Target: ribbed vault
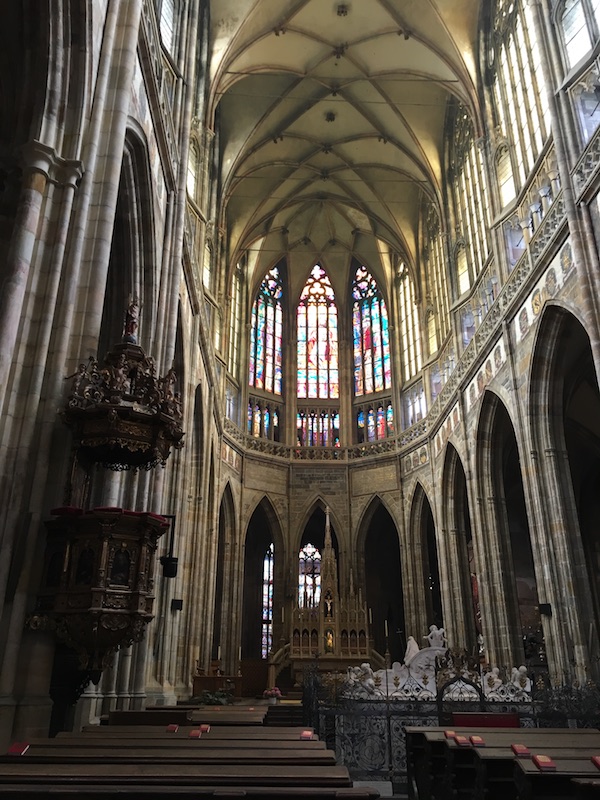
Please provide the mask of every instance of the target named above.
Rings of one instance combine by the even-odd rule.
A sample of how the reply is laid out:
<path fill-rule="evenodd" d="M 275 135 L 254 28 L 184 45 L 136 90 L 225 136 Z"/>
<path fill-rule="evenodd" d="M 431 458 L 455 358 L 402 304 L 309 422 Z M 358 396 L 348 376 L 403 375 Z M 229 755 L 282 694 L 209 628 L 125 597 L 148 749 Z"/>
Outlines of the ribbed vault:
<path fill-rule="evenodd" d="M 478 127 L 475 84 L 475 72 L 480 0 L 353 0 L 349 3 L 333 0 L 212 0 L 213 58 L 211 68 L 211 122 L 217 125 L 220 136 L 222 201 L 220 223 L 224 229 L 230 262 L 236 261 L 245 250 L 255 251 L 252 261 L 258 275 L 285 254 L 300 283 L 317 258 L 335 272 L 349 262 L 351 254 L 386 274 L 393 262 L 381 254 L 393 252 L 414 265 L 418 248 L 419 210 L 425 200 L 441 205 L 445 116 L 448 99 L 453 95 L 465 105 Z"/>

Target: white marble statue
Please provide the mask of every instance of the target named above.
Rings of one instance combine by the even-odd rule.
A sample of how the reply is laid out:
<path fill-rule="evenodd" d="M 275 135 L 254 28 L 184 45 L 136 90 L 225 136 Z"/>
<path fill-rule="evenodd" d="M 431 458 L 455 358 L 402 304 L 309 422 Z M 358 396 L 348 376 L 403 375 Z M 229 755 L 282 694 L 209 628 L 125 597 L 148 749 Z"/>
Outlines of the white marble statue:
<path fill-rule="evenodd" d="M 446 640 L 444 628 L 439 628 L 434 624 L 429 627 L 429 634 L 424 637 L 429 643 L 429 647 L 440 649 L 446 649 Z"/>
<path fill-rule="evenodd" d="M 413 636 L 409 636 L 407 641 L 407 645 L 406 650 L 404 657 L 404 664 L 409 665 L 411 661 L 414 657 L 420 650 L 419 646 Z"/>
<path fill-rule="evenodd" d="M 532 684 L 531 679 L 528 677 L 526 665 L 522 665 L 517 668 L 513 668 L 512 673 L 512 681 L 515 686 L 526 692 L 531 692 Z"/>
<path fill-rule="evenodd" d="M 498 667 L 492 667 L 491 671 L 485 675 L 483 683 L 483 690 L 485 695 L 495 692 L 503 683 L 500 677 Z"/>

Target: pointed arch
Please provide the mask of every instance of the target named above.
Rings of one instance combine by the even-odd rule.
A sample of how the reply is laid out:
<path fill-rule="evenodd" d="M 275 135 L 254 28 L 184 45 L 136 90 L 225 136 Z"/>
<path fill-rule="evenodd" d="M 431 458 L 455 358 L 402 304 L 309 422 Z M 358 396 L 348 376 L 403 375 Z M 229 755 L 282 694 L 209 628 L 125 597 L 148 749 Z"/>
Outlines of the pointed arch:
<path fill-rule="evenodd" d="M 125 139 L 107 280 L 98 349 L 98 353 L 101 358 L 115 343 L 120 341 L 123 329 L 123 313 L 133 298 L 140 308 L 139 327 L 137 333 L 138 343 L 149 350 L 155 330 L 158 308 L 156 286 L 157 268 L 155 250 L 153 193 L 147 143 L 143 133 L 132 120 Z"/>
<path fill-rule="evenodd" d="M 221 660 L 225 656 L 221 648 L 225 646 L 228 638 L 226 630 L 230 610 L 225 603 L 225 597 L 229 594 L 225 592 L 225 584 L 231 568 L 232 547 L 231 546 L 235 536 L 235 504 L 231 486 L 228 481 L 223 491 L 219 509 L 217 533 L 217 543 L 213 627 L 213 631 L 211 655 L 212 660 Z"/>
<path fill-rule="evenodd" d="M 479 597 L 478 559 L 473 538 L 466 474 L 461 457 L 452 443 L 447 443 L 442 474 L 441 515 L 441 546 L 443 553 L 440 562 L 445 605 L 452 611 L 446 615 L 446 633 L 451 641 L 459 642 L 476 656 L 477 636 L 481 634 L 481 619 Z"/>
<path fill-rule="evenodd" d="M 536 455 L 538 490 L 544 498 L 538 535 L 549 555 L 543 572 L 542 597 L 556 611 L 550 616 L 543 616 L 542 621 L 549 661 L 559 670 L 570 670 L 574 661 L 596 674 L 600 647 L 597 634 L 600 627 L 600 582 L 598 575 L 600 540 L 597 523 L 600 506 L 597 489 L 600 478 L 600 397 L 597 374 L 589 336 L 579 317 L 570 310 L 556 304 L 548 304 L 539 322 L 530 372 L 529 421 Z M 572 655 L 574 646 L 580 655 L 575 660 Z"/>
<path fill-rule="evenodd" d="M 388 650 L 392 661 L 402 661 L 406 648 L 407 635 L 404 608 L 404 599 L 400 541 L 397 525 L 385 502 L 379 495 L 374 495 L 362 515 L 358 530 L 356 556 L 358 585 L 365 587 L 367 605 L 369 609 L 369 625 L 374 649 L 382 655 Z M 388 633 L 387 640 L 385 632 L 387 627 Z"/>
<path fill-rule="evenodd" d="M 525 636 L 539 628 L 539 619 L 537 586 L 522 468 L 524 460 L 510 413 L 498 394 L 486 389 L 483 396 L 476 439 L 476 472 L 484 535 L 478 539 L 478 548 L 483 556 L 481 560 L 481 602 L 482 624 L 488 659 L 496 663 L 517 663 L 524 659 L 523 641 Z"/>
<path fill-rule="evenodd" d="M 417 595 L 414 600 L 420 625 L 425 631 L 430 624 L 444 626 L 438 553 L 436 537 L 436 524 L 432 506 L 427 493 L 422 483 L 418 481 L 415 487 L 410 508 L 409 537 L 409 547 L 414 556 L 413 573 Z"/>
<path fill-rule="evenodd" d="M 278 516 L 269 498 L 265 494 L 257 503 L 249 518 L 244 537 L 244 569 L 242 606 L 241 610 L 242 626 L 241 651 L 243 660 L 252 659 L 265 659 L 272 648 L 272 644 L 282 636 L 281 613 L 276 613 L 284 604 L 284 573 L 285 555 L 284 538 Z M 269 575 L 265 575 L 265 560 L 269 553 Z"/>

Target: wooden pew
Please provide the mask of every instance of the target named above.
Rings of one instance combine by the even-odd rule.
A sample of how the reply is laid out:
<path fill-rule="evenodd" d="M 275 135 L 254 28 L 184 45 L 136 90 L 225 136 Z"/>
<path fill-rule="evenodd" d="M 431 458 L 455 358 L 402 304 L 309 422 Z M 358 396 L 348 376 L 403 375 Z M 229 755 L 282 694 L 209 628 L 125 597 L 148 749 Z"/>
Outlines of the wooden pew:
<path fill-rule="evenodd" d="M 174 724 L 187 725 L 191 725 L 191 711 L 185 709 L 172 708 L 160 711 L 154 710 L 135 710 L 129 711 L 115 710 L 110 712 L 108 722 L 109 726 L 126 725 L 154 725 L 163 726 L 170 723 Z"/>
<path fill-rule="evenodd" d="M 446 766 L 444 784 L 446 796 L 452 795 L 457 798 L 469 798 L 474 795 L 479 796 L 490 791 L 490 782 L 501 782 L 507 778 L 512 783 L 513 762 L 516 757 L 511 748 L 512 743 L 523 743 L 530 749 L 531 753 L 552 751 L 556 756 L 567 748 L 572 749 L 574 758 L 584 752 L 590 755 L 600 754 L 600 733 L 584 734 L 578 738 L 577 731 L 556 731 L 547 734 L 543 729 L 527 729 L 532 731 L 519 739 L 505 731 L 490 731 L 481 737 L 486 745 L 482 747 L 458 746 L 454 740 L 445 740 Z"/>
<path fill-rule="evenodd" d="M 515 761 L 531 761 L 531 755 L 515 755 L 510 748 L 487 747 L 485 748 L 474 748 L 475 772 L 475 779 L 472 796 L 476 798 L 485 797 L 489 800 L 513 800 L 517 795 L 514 777 Z M 548 756 L 554 760 L 561 759 L 585 759 L 590 760 L 593 755 L 600 755 L 600 746 L 591 747 L 585 743 L 580 743 L 579 746 L 565 747 L 532 747 L 531 754 L 541 753 Z M 571 738 L 573 745 L 577 745 L 577 736 Z"/>
<path fill-rule="evenodd" d="M 237 739 L 242 738 L 247 739 L 252 738 L 268 740 L 299 740 L 302 731 L 312 729 L 301 727 L 285 727 L 249 726 L 245 728 L 238 726 L 211 726 L 211 730 L 202 736 L 208 738 Z M 127 736 L 134 736 L 140 739 L 164 737 L 167 720 L 163 720 L 163 727 L 154 725 L 148 726 L 85 726 L 81 735 L 107 737 L 111 736 L 121 738 Z M 171 737 L 188 738 L 191 730 L 199 728 L 199 724 L 191 725 L 188 720 L 188 725 L 180 726 L 176 732 L 167 735 Z M 57 735 L 62 737 L 63 733 Z"/>
<path fill-rule="evenodd" d="M 228 797 L 237 800 L 378 800 L 379 794 L 375 789 L 368 787 L 346 788 L 342 789 L 323 787 L 300 787 L 296 786 L 276 787 L 251 786 L 245 788 L 237 787 L 229 791 L 225 788 L 192 785 L 171 787 L 129 784 L 126 790 L 126 800 L 173 800 L 223 800 Z M 10 784 L 5 782 L 1 784 L 3 800 L 80 800 L 82 792 L 77 785 L 60 784 L 56 786 L 51 778 L 45 783 L 32 786 L 25 783 Z M 85 788 L 85 795 L 96 800 L 124 800 L 123 787 L 119 784 L 87 784 Z"/>
<path fill-rule="evenodd" d="M 441 798 L 447 797 L 454 789 L 453 784 L 456 778 L 453 773 L 454 765 L 467 762 L 474 771 L 474 757 L 469 748 L 449 749 L 456 747 L 452 741 L 447 739 L 445 733 L 448 727 L 432 726 L 430 727 L 409 727 L 405 728 L 406 738 L 408 786 L 409 797 L 414 800 L 432 797 Z M 577 734 L 585 738 L 589 745 L 595 747 L 600 735 L 600 731 L 593 729 L 583 729 L 579 730 L 523 728 L 516 729 L 464 728 L 451 728 L 458 733 L 466 736 L 479 735 L 483 737 L 489 747 L 492 742 L 509 747 L 513 742 L 534 743 L 538 746 L 551 746 L 553 741 L 562 744 L 561 736 Z M 448 763 L 451 758 L 451 767 Z"/>
<path fill-rule="evenodd" d="M 133 764 L 111 763 L 109 770 L 106 763 L 60 763 L 46 764 L 30 763 L 26 757 L 20 757 L 9 763 L 0 763 L 0 794 L 4 794 L 4 785 L 26 784 L 33 787 L 46 784 L 51 780 L 55 787 L 78 784 L 80 793 L 87 791 L 86 786 L 116 785 L 120 784 L 124 791 L 128 785 L 174 787 L 178 786 L 233 787 L 291 787 L 351 788 L 352 784 L 347 768 L 338 766 L 250 765 L 233 765 L 225 770 L 222 765 L 208 764 L 189 764 L 155 763 Z"/>
<path fill-rule="evenodd" d="M 164 707 L 160 709 L 137 711 L 114 710 L 109 713 L 108 726 L 141 725 L 163 725 L 169 723 L 184 725 L 199 722 L 205 722 L 214 725 L 225 725 L 229 726 L 238 725 L 263 725 L 266 714 L 265 710 L 258 710 L 250 711 L 246 709 L 238 711 L 207 709 L 190 709 L 175 707 Z"/>
<path fill-rule="evenodd" d="M 143 746 L 122 748 L 94 746 L 74 748 L 53 744 L 50 739 L 46 744 L 31 744 L 23 755 L 15 756 L 8 755 L 0 756 L 0 765 L 12 763 L 17 759 L 36 764 L 103 763 L 111 770 L 113 764 L 165 764 L 200 765 L 220 764 L 228 768 L 237 765 L 289 765 L 336 766 L 335 753 L 330 750 L 312 750 L 299 747 L 294 749 L 281 749 L 258 747 L 253 749 L 243 748 L 176 748 L 170 747 L 150 750 Z"/>
<path fill-rule="evenodd" d="M 69 748 L 84 748 L 92 746 L 113 749 L 122 748 L 138 748 L 142 746 L 149 750 L 176 749 L 180 748 L 194 750 L 205 748 L 222 748 L 251 749 L 261 746 L 276 750 L 287 749 L 325 750 L 326 746 L 325 742 L 315 739 L 310 740 L 288 739 L 279 740 L 275 739 L 262 740 L 255 738 L 211 738 L 209 734 L 204 734 L 200 739 L 193 739 L 170 736 L 148 738 L 140 739 L 134 736 L 126 737 L 107 737 L 72 734 L 68 736 L 62 736 L 49 740 L 45 738 L 36 738 L 27 740 L 30 745 L 38 745 L 50 742 Z"/>
<path fill-rule="evenodd" d="M 519 759 L 514 762 L 514 775 L 517 797 L 521 800 L 534 800 L 551 797 L 576 798 L 577 787 L 572 778 L 591 778 L 600 777 L 600 770 L 592 762 L 589 757 L 583 757 L 579 759 L 574 758 L 568 759 L 560 758 L 554 759 L 556 766 L 556 771 L 542 771 L 530 760 Z"/>

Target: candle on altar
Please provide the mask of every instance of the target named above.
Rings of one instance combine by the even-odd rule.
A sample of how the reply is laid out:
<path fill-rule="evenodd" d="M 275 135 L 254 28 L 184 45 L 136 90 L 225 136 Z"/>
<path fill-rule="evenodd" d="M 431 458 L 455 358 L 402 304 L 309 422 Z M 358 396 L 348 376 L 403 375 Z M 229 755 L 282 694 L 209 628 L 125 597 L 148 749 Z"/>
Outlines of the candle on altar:
<path fill-rule="evenodd" d="M 282 605 L 281 610 L 281 622 L 284 623 L 284 608 Z"/>
<path fill-rule="evenodd" d="M 221 647 L 219 644 L 217 651 L 217 660 L 220 660 L 221 658 Z"/>
<path fill-rule="evenodd" d="M 369 624 L 372 625 L 372 610 L 373 609 L 369 608 Z"/>
<path fill-rule="evenodd" d="M 385 631 L 385 635 L 387 639 L 388 636 L 388 623 L 387 618 L 384 623 Z"/>
<path fill-rule="evenodd" d="M 242 648 L 243 647 L 239 646 L 238 655 L 238 660 L 241 661 L 242 657 Z"/>

